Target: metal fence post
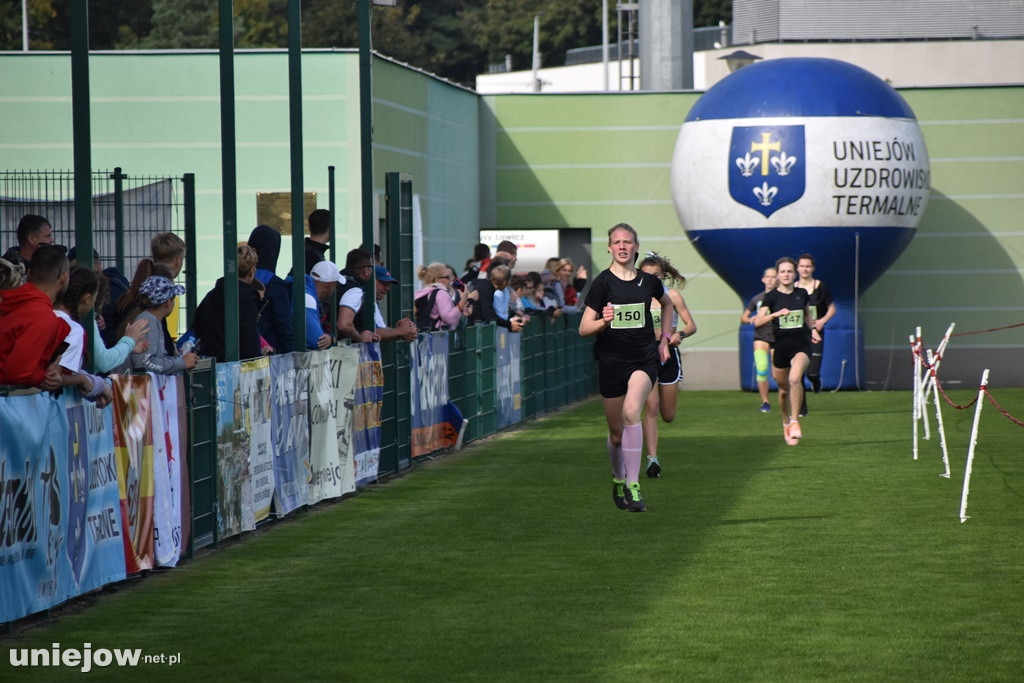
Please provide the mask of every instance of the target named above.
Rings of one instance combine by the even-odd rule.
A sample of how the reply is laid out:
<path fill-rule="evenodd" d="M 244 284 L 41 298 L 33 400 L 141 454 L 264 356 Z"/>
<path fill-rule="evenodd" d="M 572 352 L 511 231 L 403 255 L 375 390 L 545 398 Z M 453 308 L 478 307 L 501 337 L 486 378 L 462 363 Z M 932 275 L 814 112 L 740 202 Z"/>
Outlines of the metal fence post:
<path fill-rule="evenodd" d="M 185 260 L 186 288 L 186 325 L 191 325 L 194 320 L 195 311 L 198 305 L 197 284 L 196 222 L 195 174 L 187 173 L 182 176 L 184 211 L 184 227 L 186 251 L 191 256 Z M 123 250 L 123 240 L 121 246 Z"/>
<path fill-rule="evenodd" d="M 123 273 L 125 269 L 125 257 L 124 234 L 125 227 L 124 216 L 124 198 L 123 194 L 124 178 L 121 167 L 116 167 L 110 177 L 114 182 L 114 201 L 115 259 L 118 270 Z"/>

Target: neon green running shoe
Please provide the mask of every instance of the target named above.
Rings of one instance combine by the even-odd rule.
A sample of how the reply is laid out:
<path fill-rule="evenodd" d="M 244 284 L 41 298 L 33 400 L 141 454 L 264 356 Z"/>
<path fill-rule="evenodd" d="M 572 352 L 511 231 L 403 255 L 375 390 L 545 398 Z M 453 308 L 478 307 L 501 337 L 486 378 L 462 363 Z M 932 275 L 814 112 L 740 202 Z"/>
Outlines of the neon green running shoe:
<path fill-rule="evenodd" d="M 613 479 L 613 488 L 612 493 L 615 504 L 619 509 L 626 510 L 628 507 L 625 490 L 626 486 L 625 480 L 621 480 Z"/>
<path fill-rule="evenodd" d="M 638 483 L 626 485 L 626 493 L 627 509 L 632 512 L 639 512 L 646 511 L 646 506 L 640 494 Z"/>

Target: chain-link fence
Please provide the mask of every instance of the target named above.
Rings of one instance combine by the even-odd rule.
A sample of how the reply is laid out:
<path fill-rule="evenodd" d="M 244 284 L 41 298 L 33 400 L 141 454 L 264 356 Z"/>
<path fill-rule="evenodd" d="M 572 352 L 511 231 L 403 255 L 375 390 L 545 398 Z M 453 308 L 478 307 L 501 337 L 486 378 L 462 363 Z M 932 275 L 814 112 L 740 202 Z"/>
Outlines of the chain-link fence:
<path fill-rule="evenodd" d="M 92 200 L 93 242 L 104 268 L 116 265 L 129 279 L 142 258 L 150 256 L 150 241 L 153 235 L 162 232 L 173 232 L 185 239 L 185 204 L 182 178 L 166 177 L 128 176 L 118 168 L 113 171 L 94 171 L 92 177 L 93 196 Z M 53 229 L 56 244 L 71 247 L 75 242 L 74 173 L 66 170 L 4 170 L 0 175 L 0 252 L 17 244 L 17 225 L 23 215 L 30 214 L 40 215 L 48 219 Z"/>

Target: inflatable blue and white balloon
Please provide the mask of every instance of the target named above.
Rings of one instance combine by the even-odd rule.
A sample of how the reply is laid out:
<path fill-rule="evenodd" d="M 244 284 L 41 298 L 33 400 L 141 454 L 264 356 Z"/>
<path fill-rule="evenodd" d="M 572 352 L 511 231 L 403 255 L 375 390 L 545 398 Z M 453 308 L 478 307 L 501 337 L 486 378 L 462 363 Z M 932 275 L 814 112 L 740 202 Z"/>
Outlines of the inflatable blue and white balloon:
<path fill-rule="evenodd" d="M 861 67 L 833 59 L 788 58 L 765 61 L 741 68 L 710 88 L 694 105 L 681 128 L 672 163 L 672 193 L 677 212 L 696 249 L 745 302 L 762 290 L 761 273 L 780 257 L 811 253 L 816 261 L 815 277 L 829 285 L 838 310 L 826 329 L 822 384 L 827 388 L 857 388 L 863 383 L 863 338 L 854 311 L 855 299 L 896 260 L 910 241 L 924 211 L 930 188 L 930 166 L 923 137 L 911 108 L 891 86 Z M 740 330 L 740 372 L 743 388 L 754 388 L 750 325 Z"/>

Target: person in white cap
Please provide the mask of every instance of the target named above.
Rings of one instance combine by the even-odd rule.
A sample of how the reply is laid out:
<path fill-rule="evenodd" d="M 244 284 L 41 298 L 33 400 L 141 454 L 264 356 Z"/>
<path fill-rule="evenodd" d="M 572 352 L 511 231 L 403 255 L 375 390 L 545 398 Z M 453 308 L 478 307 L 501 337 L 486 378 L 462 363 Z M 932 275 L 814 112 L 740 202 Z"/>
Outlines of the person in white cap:
<path fill-rule="evenodd" d="M 333 343 L 333 336 L 323 331 L 319 309 L 319 303 L 332 301 L 339 283 L 345 283 L 345 278 L 341 274 L 337 266 L 333 262 L 325 260 L 315 264 L 306 278 L 305 306 L 306 310 L 306 330 L 307 348 L 314 349 L 325 349 Z"/>

